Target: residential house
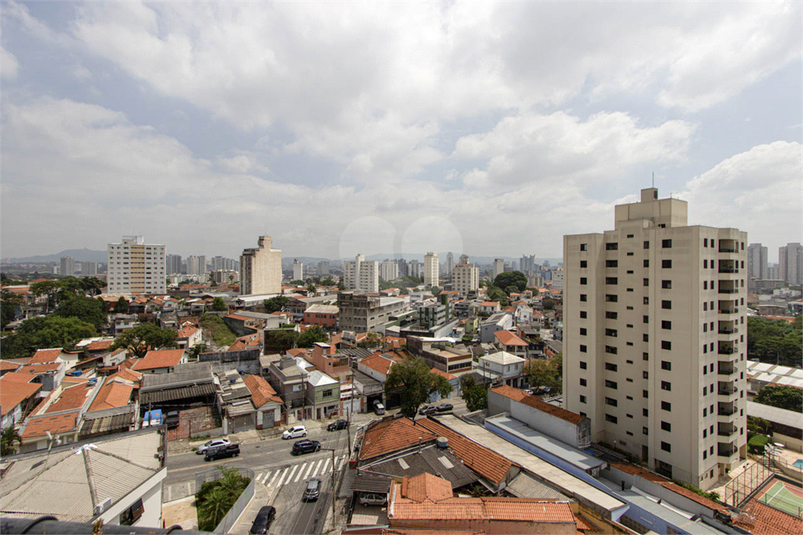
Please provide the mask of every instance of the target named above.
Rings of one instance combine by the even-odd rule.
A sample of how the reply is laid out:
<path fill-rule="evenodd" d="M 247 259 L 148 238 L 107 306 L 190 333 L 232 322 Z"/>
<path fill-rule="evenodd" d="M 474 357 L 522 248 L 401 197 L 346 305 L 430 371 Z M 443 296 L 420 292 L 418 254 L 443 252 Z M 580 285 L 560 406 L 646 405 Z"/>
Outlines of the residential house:
<path fill-rule="evenodd" d="M 491 316 L 480 325 L 480 342 L 485 343 L 492 343 L 495 338 L 494 333 L 501 330 L 510 330 L 513 326 L 513 318 L 512 314 L 505 312 L 500 312 Z"/>
<path fill-rule="evenodd" d="M 452 387 L 452 391 L 446 398 L 456 398 L 461 396 L 460 378 L 448 372 L 445 372 L 437 368 L 431 368 L 430 372 L 436 375 L 438 375 L 446 379 Z M 433 403 L 443 399 L 438 392 L 434 392 L 430 397 L 428 401 L 429 403 Z"/>
<path fill-rule="evenodd" d="M 493 343 L 499 351 L 504 351 L 522 358 L 527 359 L 529 343 L 512 332 L 507 330 L 501 330 L 494 333 L 495 339 Z"/>
<path fill-rule="evenodd" d="M 499 302 L 489 301 L 485 301 L 480 303 L 479 309 L 479 313 L 481 314 L 490 316 L 500 311 L 501 310 Z"/>
<path fill-rule="evenodd" d="M 320 420 L 336 415 L 340 414 L 340 385 L 339 381 L 322 372 L 317 370 L 313 370 L 308 374 L 307 379 L 308 386 L 306 390 L 307 402 L 308 407 L 306 407 L 307 417 Z"/>
<path fill-rule="evenodd" d="M 189 349 L 196 345 L 203 343 L 203 335 L 202 330 L 190 322 L 185 322 L 178 331 L 177 336 L 177 346 L 182 349 Z"/>
<path fill-rule="evenodd" d="M 523 367 L 526 359 L 514 355 L 503 351 L 502 351 L 480 357 L 478 367 L 481 374 L 489 379 L 493 382 L 501 382 L 509 386 L 520 387 L 524 384 Z"/>
<path fill-rule="evenodd" d="M 339 310 L 336 305 L 313 304 L 304 311 L 302 323 L 306 325 L 316 325 L 326 330 L 332 330 L 337 328 Z"/>
<path fill-rule="evenodd" d="M 99 384 L 82 379 L 75 383 L 64 382 L 47 396 L 31 413 L 25 420 L 20 429 L 21 443 L 20 452 L 29 452 L 47 448 L 53 440 L 57 444 L 71 443 L 78 440 L 79 422 L 80 413 L 88 408 L 92 400 L 99 389 Z"/>
<path fill-rule="evenodd" d="M 284 407 L 288 414 L 286 423 L 291 424 L 303 418 L 303 409 L 306 403 L 306 395 L 305 390 L 307 386 L 306 378 L 313 366 L 303 359 L 276 355 L 268 355 L 267 378 L 269 383 L 284 401 Z"/>
<path fill-rule="evenodd" d="M 0 409 L 2 413 L 0 423 L 0 430 L 21 423 L 40 401 L 39 394 L 43 384 L 33 382 L 34 376 L 13 372 L 9 372 L 0 377 Z"/>
<path fill-rule="evenodd" d="M 117 314 L 113 314 L 111 320 L 114 336 L 118 336 L 123 332 L 130 330 L 140 325 L 138 314 L 123 314 L 119 313 Z"/>
<path fill-rule="evenodd" d="M 377 352 L 359 361 L 357 365 L 358 370 L 375 380 L 383 384 L 386 380 L 392 366 L 400 360 L 396 355 L 390 354 L 384 354 Z"/>
<path fill-rule="evenodd" d="M 244 383 L 251 393 L 251 400 L 256 412 L 256 418 L 255 425 L 256 429 L 271 428 L 281 424 L 282 408 L 283 401 L 276 392 L 264 378 L 256 375 L 246 375 L 244 379 Z"/>
<path fill-rule="evenodd" d="M 345 355 L 336 353 L 334 346 L 323 343 L 316 343 L 311 352 L 305 355 L 295 355 L 302 356 L 320 371 L 334 377 L 340 377 L 348 374 L 350 369 L 349 364 L 349 357 Z"/>
<path fill-rule="evenodd" d="M 152 350 L 147 353 L 144 358 L 138 360 L 131 369 L 141 373 L 157 374 L 160 373 L 169 373 L 173 371 L 177 365 L 187 363 L 187 356 L 184 349 L 169 349 L 167 350 Z"/>

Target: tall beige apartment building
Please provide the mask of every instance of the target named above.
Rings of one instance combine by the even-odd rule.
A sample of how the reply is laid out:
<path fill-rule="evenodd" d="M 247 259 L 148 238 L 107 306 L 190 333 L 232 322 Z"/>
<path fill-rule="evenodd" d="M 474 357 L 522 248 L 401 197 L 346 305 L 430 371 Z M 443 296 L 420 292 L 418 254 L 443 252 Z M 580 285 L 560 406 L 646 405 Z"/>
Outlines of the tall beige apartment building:
<path fill-rule="evenodd" d="M 479 268 L 469 262 L 469 258 L 465 255 L 462 255 L 458 264 L 454 268 L 452 272 L 452 288 L 461 295 L 466 295 L 471 291 L 475 291 L 479 289 Z"/>
<path fill-rule="evenodd" d="M 658 199 L 657 189 L 642 189 L 640 202 L 615 206 L 615 230 L 592 234 L 564 236 L 564 407 L 592 419 L 592 441 L 609 443 L 648 462 L 651 470 L 707 490 L 746 454 L 746 289 L 747 234 L 734 229 L 687 225 L 687 202 L 675 199 Z"/>
<path fill-rule="evenodd" d="M 109 243 L 107 250 L 107 293 L 133 295 L 166 294 L 166 258 L 164 245 L 145 244 L 143 236 L 123 236 L 121 243 Z"/>
<path fill-rule="evenodd" d="M 371 293 L 375 293 L 379 292 L 379 274 L 380 270 L 378 261 L 365 261 L 364 255 L 358 254 L 353 261 L 343 261 L 344 285 L 347 290 L 359 290 Z"/>
<path fill-rule="evenodd" d="M 439 261 L 437 253 L 429 252 L 424 257 L 424 273 L 423 275 L 425 287 L 439 286 Z"/>
<path fill-rule="evenodd" d="M 281 250 L 272 248 L 272 240 L 270 236 L 260 236 L 258 242 L 258 248 L 244 249 L 240 259 L 240 293 L 244 295 L 281 294 L 282 271 L 281 264 Z"/>

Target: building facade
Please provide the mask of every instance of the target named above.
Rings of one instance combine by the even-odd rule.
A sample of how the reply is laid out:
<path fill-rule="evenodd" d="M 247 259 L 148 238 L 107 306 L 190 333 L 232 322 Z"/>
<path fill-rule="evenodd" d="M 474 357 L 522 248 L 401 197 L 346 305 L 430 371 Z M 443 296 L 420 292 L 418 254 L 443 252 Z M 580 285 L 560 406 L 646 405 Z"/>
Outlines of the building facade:
<path fill-rule="evenodd" d="M 429 252 L 424 256 L 423 275 L 425 287 L 439 286 L 439 262 L 437 253 Z"/>
<path fill-rule="evenodd" d="M 395 280 L 399 278 L 399 273 L 398 264 L 391 260 L 386 260 L 382 262 L 380 267 L 381 271 L 380 277 L 385 281 L 390 281 Z"/>
<path fill-rule="evenodd" d="M 479 268 L 469 262 L 467 256 L 463 255 L 460 263 L 455 266 L 452 272 L 452 289 L 458 292 L 459 295 L 466 295 L 472 291 L 477 291 L 479 288 Z"/>
<path fill-rule="evenodd" d="M 293 264 L 293 280 L 299 280 L 304 281 L 304 264 L 296 259 L 294 259 Z"/>
<path fill-rule="evenodd" d="M 616 206 L 615 229 L 604 233 L 564 236 L 564 407 L 592 420 L 592 440 L 616 445 L 647 462 L 657 472 L 707 490 L 746 454 L 745 372 L 746 332 L 746 233 L 733 229 L 687 225 L 687 202 L 675 199 L 658 199 L 656 188 L 642 190 L 640 202 Z"/>
<path fill-rule="evenodd" d="M 767 247 L 763 246 L 759 243 L 749 244 L 747 256 L 748 260 L 747 266 L 748 278 L 767 279 L 769 274 L 768 272 Z"/>
<path fill-rule="evenodd" d="M 75 262 L 73 257 L 60 257 L 60 270 L 59 274 L 63 277 L 74 276 L 75 274 Z"/>
<path fill-rule="evenodd" d="M 377 293 L 379 290 L 379 262 L 375 261 L 365 261 L 364 255 L 360 254 L 356 256 L 354 261 L 343 261 L 344 283 L 346 290 L 360 290 L 371 293 Z"/>
<path fill-rule="evenodd" d="M 403 311 L 406 305 L 403 298 L 380 297 L 357 294 L 347 291 L 338 293 L 339 328 L 343 330 L 357 333 L 372 332 L 381 332 L 385 323 L 391 321 L 391 317 Z"/>
<path fill-rule="evenodd" d="M 494 260 L 493 265 L 492 276 L 494 281 L 498 275 L 504 272 L 505 267 L 505 263 L 504 259 L 498 258 Z"/>
<path fill-rule="evenodd" d="M 117 293 L 133 295 L 152 294 L 166 294 L 165 245 L 145 244 L 143 236 L 123 236 L 121 243 L 109 243 L 107 250 L 107 293 Z"/>
<path fill-rule="evenodd" d="M 186 260 L 187 270 L 187 275 L 194 275 L 203 276 L 207 274 L 206 257 L 203 255 L 199 256 L 188 256 Z"/>
<path fill-rule="evenodd" d="M 452 275 L 452 271 L 455 265 L 453 253 L 449 252 L 446 257 L 445 270 L 445 276 L 450 279 Z"/>
<path fill-rule="evenodd" d="M 240 286 L 242 295 L 277 294 L 281 293 L 282 270 L 281 265 L 281 250 L 272 248 L 272 240 L 270 236 L 260 236 L 258 242 L 258 248 L 250 248 L 243 251 L 240 261 Z"/>
<path fill-rule="evenodd" d="M 803 246 L 798 243 L 790 243 L 779 248 L 779 278 L 788 284 L 797 286 L 803 284 Z"/>
<path fill-rule="evenodd" d="M 182 259 L 181 255 L 170 254 L 166 256 L 166 270 L 168 274 L 180 274 L 182 271 Z"/>

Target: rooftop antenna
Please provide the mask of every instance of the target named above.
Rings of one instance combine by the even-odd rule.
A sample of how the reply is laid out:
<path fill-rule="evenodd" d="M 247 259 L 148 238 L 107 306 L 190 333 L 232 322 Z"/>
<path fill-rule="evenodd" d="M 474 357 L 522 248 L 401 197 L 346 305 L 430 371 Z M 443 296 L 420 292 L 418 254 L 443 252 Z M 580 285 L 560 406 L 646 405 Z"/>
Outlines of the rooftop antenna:
<path fill-rule="evenodd" d="M 652 188 L 656 187 L 654 186 L 655 180 L 655 173 L 653 170 L 652 175 Z"/>

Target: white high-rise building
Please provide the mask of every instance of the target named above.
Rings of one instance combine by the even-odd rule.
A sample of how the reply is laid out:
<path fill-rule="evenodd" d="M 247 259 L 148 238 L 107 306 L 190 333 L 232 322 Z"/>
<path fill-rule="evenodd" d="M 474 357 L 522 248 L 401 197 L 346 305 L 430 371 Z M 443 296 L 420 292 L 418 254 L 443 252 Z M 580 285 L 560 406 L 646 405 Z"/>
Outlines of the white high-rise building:
<path fill-rule="evenodd" d="M 238 271 L 239 268 L 238 261 L 234 260 L 235 259 L 220 256 L 216 256 L 211 258 L 211 271 L 218 271 L 220 270 L 225 271 Z"/>
<path fill-rule="evenodd" d="M 155 294 L 166 294 L 166 286 L 165 245 L 145 244 L 143 236 L 124 236 L 121 243 L 109 243 L 107 251 L 107 293 L 132 295 Z"/>
<path fill-rule="evenodd" d="M 520 260 L 519 265 L 519 270 L 523 273 L 527 274 L 527 272 L 534 272 L 537 267 L 535 263 L 535 255 L 523 255 Z"/>
<path fill-rule="evenodd" d="M 790 243 L 779 248 L 779 278 L 783 280 L 788 284 L 793 285 L 799 285 L 803 284 L 803 246 L 798 243 Z"/>
<path fill-rule="evenodd" d="M 98 269 L 97 262 L 93 261 L 87 261 L 85 262 L 81 262 L 81 275 L 84 277 L 92 277 L 98 275 Z"/>
<path fill-rule="evenodd" d="M 479 268 L 469 262 L 468 256 L 462 254 L 461 262 L 456 265 L 452 272 L 452 286 L 453 290 L 457 291 L 459 295 L 466 295 L 472 291 L 477 291 L 479 288 Z"/>
<path fill-rule="evenodd" d="M 386 260 L 381 263 L 380 269 L 381 269 L 380 277 L 385 281 L 390 281 L 395 280 L 399 278 L 399 273 L 398 264 L 391 260 Z"/>
<path fill-rule="evenodd" d="M 258 242 L 258 248 L 244 249 L 240 259 L 240 293 L 244 295 L 281 294 L 282 271 L 281 264 L 281 250 L 272 248 L 272 240 L 270 236 L 260 236 Z"/>
<path fill-rule="evenodd" d="M 182 271 L 182 258 L 180 255 L 168 254 L 166 258 L 166 269 L 168 274 L 180 274 Z"/>
<path fill-rule="evenodd" d="M 564 408 L 591 418 L 592 441 L 610 443 L 644 460 L 652 470 L 706 490 L 746 456 L 746 346 L 747 234 L 736 229 L 687 225 L 687 202 L 676 199 L 658 199 L 656 188 L 642 190 L 640 202 L 615 206 L 615 230 L 600 233 L 564 236 L 564 375 L 563 380 Z"/>
<path fill-rule="evenodd" d="M 304 264 L 300 262 L 296 259 L 294 259 L 293 264 L 293 280 L 299 280 L 304 281 Z"/>
<path fill-rule="evenodd" d="M 432 252 L 428 252 L 424 257 L 423 273 L 424 283 L 425 287 L 439 286 L 439 262 L 437 253 Z"/>
<path fill-rule="evenodd" d="M 759 243 L 749 244 L 747 253 L 748 259 L 747 269 L 749 278 L 768 279 L 768 261 L 767 259 L 768 249 Z"/>
<path fill-rule="evenodd" d="M 552 283 L 552 288 L 556 290 L 563 290 L 564 286 L 564 272 L 562 267 L 558 266 L 550 271 Z"/>
<path fill-rule="evenodd" d="M 493 271 L 492 273 L 494 281 L 498 275 L 504 272 L 505 264 L 504 259 L 496 258 L 493 263 Z"/>
<path fill-rule="evenodd" d="M 446 259 L 445 272 L 445 276 L 451 278 L 452 274 L 452 270 L 453 270 L 455 265 L 454 256 L 451 252 L 448 252 Z"/>
<path fill-rule="evenodd" d="M 358 254 L 353 261 L 343 261 L 344 283 L 346 290 L 361 290 L 365 292 L 374 293 L 379 291 L 379 261 L 365 261 L 363 254 Z"/>
<path fill-rule="evenodd" d="M 206 275 L 207 271 L 206 262 L 206 257 L 203 255 L 199 256 L 188 256 L 186 260 L 187 264 L 187 274 L 192 275 L 197 275 L 202 276 Z"/>
<path fill-rule="evenodd" d="M 64 277 L 71 276 L 75 276 L 75 262 L 73 257 L 60 257 L 60 275 Z"/>

